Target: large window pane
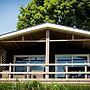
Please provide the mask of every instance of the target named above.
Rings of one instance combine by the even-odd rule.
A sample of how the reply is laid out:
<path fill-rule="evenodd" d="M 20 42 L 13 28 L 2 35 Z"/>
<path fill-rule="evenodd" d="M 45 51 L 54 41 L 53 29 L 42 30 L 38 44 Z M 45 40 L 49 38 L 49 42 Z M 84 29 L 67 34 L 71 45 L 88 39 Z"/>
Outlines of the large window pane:
<path fill-rule="evenodd" d="M 24 64 L 29 63 L 29 57 L 16 57 L 16 62 L 14 63 L 19 64 Z M 15 72 L 26 72 L 27 71 L 27 67 L 25 66 L 16 66 L 15 68 Z"/>
<path fill-rule="evenodd" d="M 57 63 L 71 63 L 72 61 L 72 57 L 70 56 L 59 56 L 61 57 L 57 57 Z M 58 66 L 57 67 L 57 72 L 65 72 L 65 66 L 60 66 L 62 65 Z M 59 77 L 63 77 L 62 78 L 66 76 L 63 74 L 57 74 L 58 79 Z"/>
<path fill-rule="evenodd" d="M 76 55 L 78 56 L 73 56 L 73 63 L 86 63 L 87 61 L 87 56 L 80 56 Z M 79 65 L 77 66 L 74 65 L 72 68 L 72 71 L 75 72 L 75 71 L 80 72 L 84 72 L 85 69 L 84 66 Z M 73 74 L 74 77 L 79 78 L 84 78 L 86 76 L 83 74 L 75 74 L 77 75 Z"/>
<path fill-rule="evenodd" d="M 57 57 L 57 61 L 60 63 L 71 63 L 72 61 L 72 57 L 70 56 L 59 56 L 61 57 Z"/>
<path fill-rule="evenodd" d="M 19 57 L 21 56 L 18 57 L 17 55 L 15 62 L 17 64 L 28 64 L 26 63 L 35 64 L 42 64 L 46 61 L 45 60 L 44 56 L 31 56 L 33 57 L 29 56 L 27 57 L 23 56 Z M 26 72 L 27 70 L 27 66 L 15 66 L 15 72 Z M 31 66 L 30 69 L 30 71 L 35 70 L 43 71 L 44 69 L 44 67 L 42 66 Z"/>
<path fill-rule="evenodd" d="M 88 56 L 86 55 L 87 56 L 83 55 L 78 55 L 74 54 L 76 55 L 72 54 L 74 55 L 58 55 L 56 58 L 56 63 L 87 63 L 88 62 L 87 59 L 88 61 Z M 80 65 L 72 65 L 68 66 L 68 72 L 77 72 L 75 71 L 79 72 L 83 72 L 85 69 L 85 67 Z M 71 74 L 67 76 L 69 77 L 67 78 L 73 78 L 71 77 L 76 78 L 83 78 L 86 76 L 83 74 Z M 56 71 L 59 72 L 65 72 L 65 66 L 63 65 L 58 65 L 60 66 L 56 66 Z M 61 78 L 65 77 L 65 74 L 57 74 L 56 76 L 57 78 Z"/>
<path fill-rule="evenodd" d="M 87 56 L 73 56 L 73 63 L 83 63 L 87 62 Z"/>
<path fill-rule="evenodd" d="M 45 60 L 44 57 L 31 57 L 30 60 L 31 60 L 31 64 L 44 64 Z M 31 71 L 35 70 L 40 71 L 44 71 L 44 67 L 42 66 L 32 66 L 31 69 Z"/>

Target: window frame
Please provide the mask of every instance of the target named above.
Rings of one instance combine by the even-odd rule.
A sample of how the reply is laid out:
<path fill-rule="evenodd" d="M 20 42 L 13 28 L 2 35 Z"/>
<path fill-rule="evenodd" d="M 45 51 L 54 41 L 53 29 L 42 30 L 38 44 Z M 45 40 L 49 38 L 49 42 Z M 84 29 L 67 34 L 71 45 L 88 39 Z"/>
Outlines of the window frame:
<path fill-rule="evenodd" d="M 13 63 L 16 64 L 15 61 L 16 63 L 16 58 L 19 57 L 29 57 L 29 62 L 31 62 L 30 58 L 33 57 L 44 57 L 45 60 L 45 55 L 14 55 L 13 58 Z M 13 68 L 13 72 L 15 72 L 15 65 Z M 39 61 L 40 61 L 40 60 L 39 59 Z"/>
<path fill-rule="evenodd" d="M 87 56 L 87 63 L 89 63 L 90 61 L 89 62 L 90 54 L 55 54 L 55 63 L 57 63 L 57 57 L 64 56 L 71 56 L 72 60 L 71 58 L 71 63 L 73 63 L 73 57 L 76 56 Z M 57 72 L 57 65 L 55 65 L 55 72 Z M 55 78 L 58 78 L 57 75 L 58 74 L 55 74 Z"/>

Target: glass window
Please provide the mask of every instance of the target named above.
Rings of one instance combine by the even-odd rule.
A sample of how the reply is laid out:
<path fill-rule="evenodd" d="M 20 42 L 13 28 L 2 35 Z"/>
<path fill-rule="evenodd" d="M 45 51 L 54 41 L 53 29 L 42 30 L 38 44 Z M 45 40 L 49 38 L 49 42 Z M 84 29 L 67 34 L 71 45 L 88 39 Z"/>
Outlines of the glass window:
<path fill-rule="evenodd" d="M 73 56 L 73 63 L 83 63 L 87 62 L 87 56 Z"/>
<path fill-rule="evenodd" d="M 72 61 L 72 57 L 70 56 L 60 56 L 58 57 L 57 58 L 57 63 L 71 63 Z M 57 72 L 65 72 L 65 66 L 60 66 L 62 65 L 59 66 L 58 64 L 57 68 Z M 65 75 L 63 74 L 57 74 L 57 77 L 65 77 Z"/>
<path fill-rule="evenodd" d="M 34 64 L 44 64 L 45 60 L 44 57 L 36 57 L 32 58 L 31 56 L 31 63 Z M 44 67 L 42 66 L 32 66 L 31 68 L 31 72 L 33 70 L 41 71 L 44 71 Z"/>
<path fill-rule="evenodd" d="M 60 63 L 71 63 L 72 61 L 72 57 L 70 56 L 59 56 L 61 57 L 57 57 L 57 61 Z"/>
<path fill-rule="evenodd" d="M 58 55 L 56 58 L 56 63 L 87 63 L 88 58 L 86 54 L 86 56 L 84 55 L 78 55 L 74 54 L 76 55 Z M 72 66 L 70 66 L 69 65 L 68 70 L 75 72 L 73 71 L 84 71 L 84 66 L 76 65 Z M 59 72 L 65 72 L 65 66 L 63 65 L 57 65 L 56 67 L 56 71 Z M 65 77 L 65 74 L 58 74 L 55 76 L 59 78 L 60 76 L 60 78 Z M 80 76 L 81 78 L 80 74 L 78 74 L 78 78 Z"/>
<path fill-rule="evenodd" d="M 16 57 L 16 62 L 14 63 L 19 64 L 25 64 L 29 62 L 29 57 Z M 27 67 L 25 66 L 16 66 L 15 68 L 15 72 L 26 72 L 27 70 L 26 71 Z"/>
<path fill-rule="evenodd" d="M 45 60 L 44 56 L 35 56 L 29 57 L 31 56 L 27 57 L 23 56 L 25 57 L 18 57 L 17 55 L 15 62 L 17 64 L 25 64 L 29 63 L 34 64 L 44 64 Z M 15 72 L 26 72 L 27 70 L 27 66 L 15 66 Z M 35 70 L 39 70 L 40 71 L 44 70 L 44 67 L 42 66 L 32 66 L 31 68 L 30 66 L 30 71 Z"/>

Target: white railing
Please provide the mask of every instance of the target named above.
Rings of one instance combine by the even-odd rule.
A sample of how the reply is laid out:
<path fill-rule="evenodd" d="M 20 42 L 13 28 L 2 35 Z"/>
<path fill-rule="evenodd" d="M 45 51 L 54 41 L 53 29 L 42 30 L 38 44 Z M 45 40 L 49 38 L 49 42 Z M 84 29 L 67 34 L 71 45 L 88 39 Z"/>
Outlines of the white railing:
<path fill-rule="evenodd" d="M 55 74 L 53 75 L 57 74 L 61 74 L 65 75 L 65 78 L 63 79 L 69 79 L 69 75 L 81 74 L 85 74 L 84 75 L 83 79 L 88 79 L 88 77 L 90 74 L 90 70 L 87 69 L 90 67 L 90 63 L 67 63 L 53 64 L 13 64 L 9 63 L 11 64 L 0 64 L 0 66 L 9 67 L 8 71 L 7 72 L 3 70 L 0 72 L 0 74 L 5 75 L 3 74 L 7 74 L 8 75 L 8 79 L 12 79 L 11 75 L 26 75 L 26 78 L 24 79 L 34 79 L 28 76 L 36 74 L 38 75 L 40 74 L 43 75 L 48 75 L 52 74 L 50 75 Z M 64 67 L 65 71 L 63 72 L 54 72 L 56 71 L 50 72 L 42 72 L 44 71 L 40 72 L 39 71 L 37 72 L 38 71 L 30 72 L 30 67 L 32 66 L 44 66 L 42 67 L 51 66 L 64 66 L 65 68 Z M 13 70 L 12 69 L 16 67 L 14 66 L 26 66 L 27 67 L 27 71 L 25 72 L 16 72 Z M 69 71 L 69 67 L 72 67 L 70 68 L 75 67 L 77 66 L 82 67 L 83 65 L 84 70 L 82 71 Z M 53 79 L 57 79 L 59 78 L 55 78 Z M 43 79 L 45 79 L 44 77 Z M 72 80 L 72 77 L 71 78 Z M 78 80 L 78 77 L 77 78 Z"/>

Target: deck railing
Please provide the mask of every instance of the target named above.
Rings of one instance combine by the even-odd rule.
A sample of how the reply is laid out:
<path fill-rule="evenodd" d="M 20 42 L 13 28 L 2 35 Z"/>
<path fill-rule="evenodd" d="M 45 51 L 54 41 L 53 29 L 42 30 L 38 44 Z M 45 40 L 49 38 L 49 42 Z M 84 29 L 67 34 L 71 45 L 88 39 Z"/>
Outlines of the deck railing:
<path fill-rule="evenodd" d="M 36 75 L 34 74 L 41 75 L 51 75 L 49 74 L 53 75 L 52 74 L 55 76 L 57 74 L 61 74 L 66 76 L 63 78 L 59 78 L 55 77 L 52 79 L 67 79 L 65 80 L 71 79 L 75 79 L 73 78 L 77 79 L 86 79 L 84 80 L 89 79 L 90 73 L 90 69 L 89 71 L 90 67 L 89 69 L 90 65 L 90 63 L 66 63 L 52 64 L 13 64 L 9 63 L 11 64 L 0 64 L 1 67 L 9 67 L 7 71 L 2 70 L 0 73 L 2 75 L 8 74 L 6 75 L 8 75 L 7 79 L 13 79 L 13 76 L 16 75 L 25 75 L 26 77 L 22 79 L 32 79 L 32 80 L 36 78 L 31 78 L 30 74 L 31 75 Z M 53 71 L 47 72 L 43 71 L 41 72 L 37 71 L 39 72 L 35 71 L 33 72 L 31 71 L 30 73 L 30 67 L 33 66 L 41 66 L 45 67 L 49 66 L 47 67 L 54 66 L 64 66 L 64 70 L 65 68 L 64 72 L 56 72 L 55 70 Z M 25 72 L 14 72 L 16 71 L 12 69 L 16 67 L 14 66 L 26 66 L 27 67 L 27 71 Z M 85 69 L 83 71 L 79 70 L 77 71 L 69 70 L 70 66 L 71 68 L 74 67 L 82 67 Z M 84 77 L 83 78 L 81 77 L 82 78 L 74 77 L 70 77 L 71 74 L 71 76 L 74 75 L 75 76 L 76 75 L 79 74 L 84 75 Z M 51 79 L 53 78 L 48 78 L 48 80 Z M 46 77 L 42 78 L 42 79 L 46 79 L 44 78 Z M 2 77 L 1 78 L 2 80 Z"/>

